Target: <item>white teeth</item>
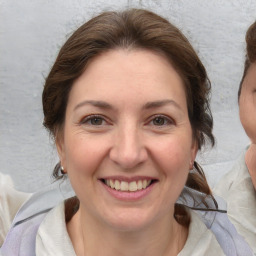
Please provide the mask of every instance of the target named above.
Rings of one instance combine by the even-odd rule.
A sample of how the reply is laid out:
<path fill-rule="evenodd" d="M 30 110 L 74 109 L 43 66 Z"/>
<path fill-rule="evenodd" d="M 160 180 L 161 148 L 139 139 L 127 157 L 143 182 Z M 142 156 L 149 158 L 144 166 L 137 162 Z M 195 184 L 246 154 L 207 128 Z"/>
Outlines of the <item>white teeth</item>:
<path fill-rule="evenodd" d="M 143 180 L 142 184 L 142 188 L 145 189 L 147 186 L 147 180 Z"/>
<path fill-rule="evenodd" d="M 113 180 L 110 180 L 109 184 L 110 182 L 110 187 L 113 188 L 115 188 L 115 185 Z M 108 185 L 108 184 L 107 183 L 107 185 Z"/>
<path fill-rule="evenodd" d="M 115 180 L 115 184 L 114 182 L 115 188 L 116 190 L 120 190 L 120 181 L 116 180 Z"/>
<path fill-rule="evenodd" d="M 139 190 L 143 189 L 142 188 L 142 181 L 140 179 L 137 184 L 138 191 Z"/>
<path fill-rule="evenodd" d="M 133 192 L 136 191 L 137 191 L 137 185 L 136 181 L 133 181 L 129 183 L 129 191 Z"/>
<path fill-rule="evenodd" d="M 122 181 L 121 182 L 121 191 L 128 191 L 129 190 L 129 186 L 128 182 Z"/>
<path fill-rule="evenodd" d="M 130 182 L 124 181 L 123 181 L 108 179 L 106 181 L 105 179 L 105 184 L 113 189 L 123 191 L 128 191 L 133 192 L 147 188 L 151 183 L 151 180 L 145 180 L 147 179 L 135 181 Z"/>

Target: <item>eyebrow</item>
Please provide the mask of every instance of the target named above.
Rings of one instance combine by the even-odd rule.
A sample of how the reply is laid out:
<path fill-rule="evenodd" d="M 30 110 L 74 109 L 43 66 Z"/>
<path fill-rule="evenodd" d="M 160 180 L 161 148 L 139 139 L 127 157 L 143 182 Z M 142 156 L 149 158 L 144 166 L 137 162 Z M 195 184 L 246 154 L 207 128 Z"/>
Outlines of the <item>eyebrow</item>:
<path fill-rule="evenodd" d="M 83 106 L 88 105 L 92 105 L 99 108 L 108 109 L 113 109 L 113 107 L 109 104 L 103 101 L 87 100 L 85 101 L 84 101 L 76 105 L 74 109 L 75 110 Z"/>
<path fill-rule="evenodd" d="M 176 102 L 174 100 L 166 99 L 164 100 L 162 100 L 150 102 L 146 103 L 143 107 L 143 109 L 147 109 L 156 108 L 162 107 L 166 105 L 170 105 L 169 104 L 173 105 L 179 109 L 181 109 L 180 105 Z"/>
<path fill-rule="evenodd" d="M 180 105 L 176 102 L 173 100 L 167 99 L 162 100 L 149 102 L 148 102 L 144 105 L 143 105 L 142 109 L 149 109 L 162 107 L 171 104 L 169 105 L 173 105 L 179 109 L 181 109 Z M 115 108 L 108 103 L 103 101 L 87 100 L 76 105 L 74 109 L 75 110 L 83 106 L 88 105 L 92 105 L 99 108 L 106 109 L 113 109 Z"/>

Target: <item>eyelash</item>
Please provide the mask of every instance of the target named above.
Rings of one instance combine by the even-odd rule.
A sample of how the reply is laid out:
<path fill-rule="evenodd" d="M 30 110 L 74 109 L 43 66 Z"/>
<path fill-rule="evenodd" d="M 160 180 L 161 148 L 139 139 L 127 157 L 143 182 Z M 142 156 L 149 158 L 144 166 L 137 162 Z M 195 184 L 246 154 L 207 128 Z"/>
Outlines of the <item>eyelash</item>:
<path fill-rule="evenodd" d="M 91 121 L 91 122 L 96 119 L 98 119 L 102 121 L 103 122 L 107 123 L 106 118 L 103 117 L 103 116 L 95 114 L 91 115 L 90 115 L 83 118 L 80 122 L 80 124 L 85 125 L 97 126 L 101 126 L 105 124 L 101 124 L 103 123 L 97 125 L 97 124 L 88 123 Z"/>
<path fill-rule="evenodd" d="M 170 125 L 175 125 L 175 121 L 171 118 L 164 115 L 155 115 L 151 117 L 150 117 L 149 121 L 145 124 L 148 124 L 152 126 L 159 127 L 164 127 Z M 96 114 L 92 114 L 92 115 L 87 116 L 83 118 L 80 122 L 81 125 L 99 126 L 105 125 L 106 124 L 110 122 L 107 122 L 105 117 L 101 115 Z M 155 124 L 152 122 L 156 121 L 157 118 L 161 119 L 165 122 L 163 124 L 157 125 L 159 124 Z M 88 122 L 91 122 L 96 119 L 98 119 L 102 122 L 99 124 L 94 124 Z"/>
<path fill-rule="evenodd" d="M 151 122 L 153 126 L 160 127 L 171 125 L 175 125 L 175 121 L 171 118 L 164 115 L 155 115 L 151 117 L 149 123 L 150 124 Z M 164 120 L 164 124 L 158 125 L 152 123 L 153 121 L 157 119 L 158 118 L 160 118 Z"/>

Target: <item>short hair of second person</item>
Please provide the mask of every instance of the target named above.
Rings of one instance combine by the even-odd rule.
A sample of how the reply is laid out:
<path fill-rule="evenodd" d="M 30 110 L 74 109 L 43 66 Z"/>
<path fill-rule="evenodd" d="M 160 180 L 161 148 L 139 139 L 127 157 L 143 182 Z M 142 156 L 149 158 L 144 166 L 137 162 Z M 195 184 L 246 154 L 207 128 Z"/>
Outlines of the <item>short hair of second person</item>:
<path fill-rule="evenodd" d="M 256 62 L 256 22 L 254 22 L 248 29 L 245 37 L 246 41 L 246 54 L 245 59 L 244 70 L 242 78 L 239 86 L 238 95 L 238 100 L 240 97 L 241 91 L 243 82 L 249 68 L 251 64 Z"/>

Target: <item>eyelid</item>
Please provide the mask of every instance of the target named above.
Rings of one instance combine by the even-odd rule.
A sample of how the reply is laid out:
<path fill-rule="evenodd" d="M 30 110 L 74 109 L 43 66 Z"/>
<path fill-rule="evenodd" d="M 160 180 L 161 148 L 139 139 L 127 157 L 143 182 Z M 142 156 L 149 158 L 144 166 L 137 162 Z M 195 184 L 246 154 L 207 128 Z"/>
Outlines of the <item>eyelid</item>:
<path fill-rule="evenodd" d="M 89 115 L 88 115 L 82 118 L 79 122 L 79 124 L 86 125 L 88 121 L 92 120 L 93 118 L 97 118 L 102 119 L 103 123 L 104 122 L 106 123 L 98 126 L 102 126 L 111 122 L 103 115 L 99 114 L 91 114 Z M 88 124 L 89 125 L 93 126 L 94 125 Z"/>
<path fill-rule="evenodd" d="M 168 123 L 169 124 L 165 124 L 161 126 L 172 125 L 176 125 L 176 123 L 174 119 L 164 114 L 156 114 L 154 115 L 149 118 L 147 123 L 150 124 L 154 119 L 159 117 L 165 119 Z M 160 125 L 159 127 L 161 127 Z"/>

